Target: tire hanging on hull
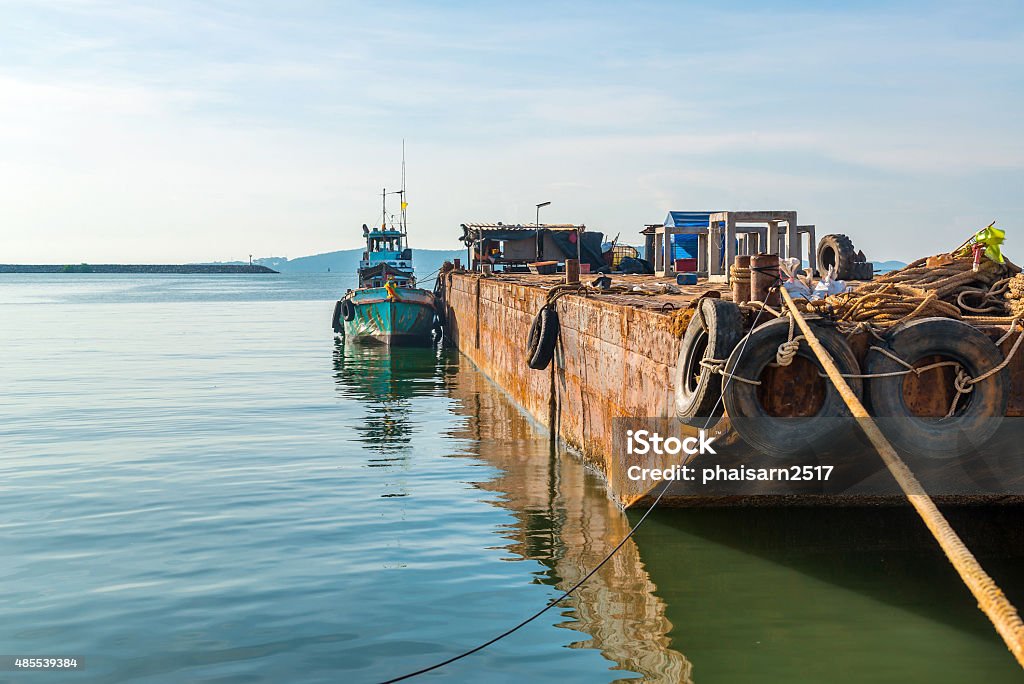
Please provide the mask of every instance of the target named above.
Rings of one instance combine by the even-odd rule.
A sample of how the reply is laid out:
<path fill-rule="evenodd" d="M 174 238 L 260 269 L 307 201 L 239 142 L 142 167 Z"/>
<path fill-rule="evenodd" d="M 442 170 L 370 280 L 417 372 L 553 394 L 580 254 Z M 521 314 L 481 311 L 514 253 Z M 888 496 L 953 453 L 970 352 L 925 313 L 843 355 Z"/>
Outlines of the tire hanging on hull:
<path fill-rule="evenodd" d="M 727 359 L 741 338 L 743 331 L 743 318 L 739 307 L 732 302 L 713 298 L 702 298 L 682 337 L 675 373 L 675 410 L 677 418 L 685 424 L 704 427 L 708 419 L 720 419 L 724 408 L 720 400 L 722 385 L 722 376 L 701 363 L 719 359 Z"/>
<path fill-rule="evenodd" d="M 342 300 L 338 300 L 335 304 L 332 316 L 332 328 L 335 333 L 342 334 L 344 330 L 340 320 L 342 304 Z"/>
<path fill-rule="evenodd" d="M 340 311 L 342 316 L 345 321 L 352 321 L 355 316 L 355 309 L 351 299 L 341 299 Z"/>
<path fill-rule="evenodd" d="M 553 308 L 546 305 L 538 312 L 531 324 L 528 334 L 527 343 L 527 353 L 528 365 L 531 369 L 540 370 L 547 368 L 553 358 L 556 344 L 560 329 L 558 314 Z"/>

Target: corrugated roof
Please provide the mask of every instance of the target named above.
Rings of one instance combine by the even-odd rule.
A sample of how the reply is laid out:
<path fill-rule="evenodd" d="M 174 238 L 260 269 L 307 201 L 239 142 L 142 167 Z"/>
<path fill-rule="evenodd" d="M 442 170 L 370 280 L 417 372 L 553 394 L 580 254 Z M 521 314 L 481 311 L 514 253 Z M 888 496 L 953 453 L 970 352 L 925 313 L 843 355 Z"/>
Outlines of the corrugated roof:
<path fill-rule="evenodd" d="M 467 223 L 461 224 L 464 230 L 493 230 L 512 231 L 517 230 L 530 231 L 534 231 L 538 228 L 538 224 L 505 224 L 500 223 Z M 540 229 L 555 230 L 585 230 L 585 225 L 563 224 L 540 224 Z"/>
<path fill-rule="evenodd" d="M 664 224 L 666 227 L 683 228 L 708 228 L 710 215 L 716 212 L 674 211 L 669 211 Z"/>

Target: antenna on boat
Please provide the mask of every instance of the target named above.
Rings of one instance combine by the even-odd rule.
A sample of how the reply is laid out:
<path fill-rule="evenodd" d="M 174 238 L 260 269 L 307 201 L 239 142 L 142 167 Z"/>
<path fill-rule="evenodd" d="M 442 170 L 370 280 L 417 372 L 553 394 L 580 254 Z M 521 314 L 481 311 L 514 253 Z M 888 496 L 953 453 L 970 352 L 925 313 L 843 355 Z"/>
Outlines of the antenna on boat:
<path fill-rule="evenodd" d="M 401 187 L 400 193 L 401 221 L 401 226 L 403 234 L 407 235 L 407 223 L 406 212 L 407 208 L 406 195 L 406 173 L 405 150 L 405 142 L 403 138 L 402 143 L 402 164 Z"/>

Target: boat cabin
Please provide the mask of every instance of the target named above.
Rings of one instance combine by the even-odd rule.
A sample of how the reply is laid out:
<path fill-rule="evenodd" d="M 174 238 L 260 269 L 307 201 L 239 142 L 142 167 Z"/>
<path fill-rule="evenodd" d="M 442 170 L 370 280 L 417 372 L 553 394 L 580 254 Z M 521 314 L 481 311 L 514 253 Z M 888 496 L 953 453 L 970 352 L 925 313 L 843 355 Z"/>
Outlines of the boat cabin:
<path fill-rule="evenodd" d="M 364 224 L 362 228 L 366 242 L 366 248 L 359 263 L 359 287 L 383 287 L 388 280 L 392 279 L 400 286 L 415 286 L 415 280 L 411 249 L 405 246 L 406 234 L 399 229 L 385 227 L 370 229 Z"/>

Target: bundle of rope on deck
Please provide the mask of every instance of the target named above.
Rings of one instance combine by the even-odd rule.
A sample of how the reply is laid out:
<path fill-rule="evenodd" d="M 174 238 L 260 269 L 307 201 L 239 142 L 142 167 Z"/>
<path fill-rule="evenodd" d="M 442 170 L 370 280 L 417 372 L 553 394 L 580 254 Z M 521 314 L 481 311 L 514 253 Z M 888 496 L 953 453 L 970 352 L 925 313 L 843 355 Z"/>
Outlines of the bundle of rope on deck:
<path fill-rule="evenodd" d="M 1024 316 L 1024 274 L 1017 274 L 1007 281 L 1004 295 L 1007 301 L 1008 306 L 1012 315 L 1017 316 Z"/>
<path fill-rule="evenodd" d="M 913 286 L 894 283 L 886 283 L 865 291 L 861 289 L 832 296 L 823 300 L 808 302 L 808 311 L 827 315 L 835 320 L 841 331 L 847 332 L 867 324 L 876 328 L 889 328 L 905 321 L 920 317 L 937 316 L 961 319 L 963 314 L 956 305 L 942 300 L 934 293 Z"/>
<path fill-rule="evenodd" d="M 885 329 L 916 318 L 937 316 L 965 320 L 974 324 L 1007 323 L 1017 314 L 1008 302 L 1011 277 L 1021 270 L 1009 262 L 1001 263 L 982 257 L 977 269 L 971 256 L 958 252 L 918 259 L 904 268 L 881 276 L 849 292 L 808 303 L 806 310 L 833 318 L 844 333 L 860 329 Z M 1019 291 L 1024 294 L 1024 282 L 1020 282 Z M 1024 301 L 1019 310 L 1024 313 Z"/>

